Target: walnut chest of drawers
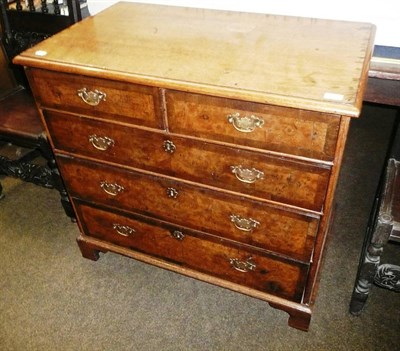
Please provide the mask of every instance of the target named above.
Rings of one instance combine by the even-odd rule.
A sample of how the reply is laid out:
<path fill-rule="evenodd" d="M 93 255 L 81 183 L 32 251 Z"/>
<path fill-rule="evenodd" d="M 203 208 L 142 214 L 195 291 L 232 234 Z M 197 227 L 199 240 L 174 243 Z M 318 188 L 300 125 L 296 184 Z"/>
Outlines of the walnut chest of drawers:
<path fill-rule="evenodd" d="M 84 257 L 97 260 L 100 252 L 111 251 L 264 300 L 289 314 L 289 325 L 306 331 L 309 326 L 325 241 L 332 218 L 332 206 L 350 119 L 359 115 L 375 28 L 369 24 L 127 3 L 120 3 L 99 14 L 67 29 L 17 57 L 14 62 L 24 65 L 54 151 L 61 174 L 76 212 L 81 235 L 76 239 Z"/>

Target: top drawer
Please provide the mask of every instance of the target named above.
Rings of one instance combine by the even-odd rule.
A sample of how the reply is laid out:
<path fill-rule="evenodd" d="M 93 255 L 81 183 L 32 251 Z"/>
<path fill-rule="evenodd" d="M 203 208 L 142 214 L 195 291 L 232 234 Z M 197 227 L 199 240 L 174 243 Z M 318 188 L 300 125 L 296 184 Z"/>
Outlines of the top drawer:
<path fill-rule="evenodd" d="M 163 128 L 160 104 L 159 90 L 155 88 L 146 86 L 125 83 L 83 76 L 74 75 L 43 70 L 34 70 L 29 73 L 30 82 L 34 87 L 34 92 L 38 103 L 45 107 L 66 110 L 72 112 L 90 115 L 101 118 L 124 121 L 125 122 L 156 128 Z"/>
<path fill-rule="evenodd" d="M 263 149 L 329 161 L 333 160 L 337 141 L 340 118 L 336 115 L 249 102 L 174 91 L 166 91 L 166 98 L 167 110 L 170 132 L 178 133 Z"/>

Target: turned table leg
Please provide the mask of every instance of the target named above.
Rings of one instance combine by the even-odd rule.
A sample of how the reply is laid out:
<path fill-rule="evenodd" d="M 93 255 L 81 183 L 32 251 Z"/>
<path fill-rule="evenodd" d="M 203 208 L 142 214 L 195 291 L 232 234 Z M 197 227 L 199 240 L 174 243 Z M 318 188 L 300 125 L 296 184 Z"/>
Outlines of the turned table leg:
<path fill-rule="evenodd" d="M 375 224 L 372 228 L 372 234 L 367 235 L 367 242 L 363 250 L 360 262 L 356 283 L 353 292 L 350 304 L 350 313 L 354 315 L 359 315 L 362 311 L 368 298 L 370 289 L 377 274 L 380 263 L 381 254 L 382 254 L 384 246 L 389 239 L 393 226 L 392 217 L 386 213 L 380 213 Z"/>

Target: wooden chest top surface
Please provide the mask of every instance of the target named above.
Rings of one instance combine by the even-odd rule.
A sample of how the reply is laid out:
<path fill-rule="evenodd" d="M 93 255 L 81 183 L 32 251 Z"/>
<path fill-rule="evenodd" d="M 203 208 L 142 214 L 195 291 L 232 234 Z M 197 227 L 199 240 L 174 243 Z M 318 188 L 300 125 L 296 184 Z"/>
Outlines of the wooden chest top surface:
<path fill-rule="evenodd" d="M 375 27 L 370 24 L 270 15 L 130 3 L 121 2 L 90 18 L 79 23 L 26 51 L 15 59 L 16 63 L 29 66 L 158 86 L 245 100 L 354 116 L 359 114 L 371 56 Z"/>

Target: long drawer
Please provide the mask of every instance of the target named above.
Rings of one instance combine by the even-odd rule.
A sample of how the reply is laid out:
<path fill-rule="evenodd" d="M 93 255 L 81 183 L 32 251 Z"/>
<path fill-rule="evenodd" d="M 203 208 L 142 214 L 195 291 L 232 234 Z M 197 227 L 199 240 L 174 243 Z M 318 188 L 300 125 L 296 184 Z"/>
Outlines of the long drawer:
<path fill-rule="evenodd" d="M 203 231 L 264 249 L 286 255 L 305 262 L 309 261 L 318 227 L 319 219 L 317 215 L 284 210 L 259 201 L 252 201 L 243 197 L 220 193 L 212 190 L 157 176 L 130 171 L 115 167 L 107 166 L 88 161 L 58 156 L 57 161 L 64 178 L 69 194 L 75 197 L 102 204 L 140 213 L 198 230 Z"/>
<path fill-rule="evenodd" d="M 203 272 L 236 283 L 299 302 L 303 292 L 308 265 L 284 260 L 271 256 L 249 252 L 242 248 L 232 247 L 221 241 L 217 242 L 211 240 L 204 235 L 197 237 L 193 232 L 165 224 L 133 214 L 129 215 L 94 207 L 77 202 L 77 210 L 83 221 L 85 235 L 90 236 L 128 248 L 141 251 Z"/>
<path fill-rule="evenodd" d="M 331 168 L 326 166 L 275 157 L 234 147 L 222 146 L 191 139 L 115 124 L 108 123 L 83 117 L 48 111 L 45 111 L 45 118 L 56 149 L 132 167 L 141 168 L 160 173 L 265 199 L 297 206 L 316 211 L 321 211 L 324 201 Z"/>
<path fill-rule="evenodd" d="M 338 134 L 340 118 L 336 115 L 242 101 L 228 99 L 168 90 L 166 94 L 166 104 L 170 132 L 177 133 L 242 145 L 270 150 L 329 161 L 333 161 Z"/>
<path fill-rule="evenodd" d="M 31 74 L 31 80 L 34 82 L 36 99 L 40 105 L 50 108 L 55 108 L 72 112 L 90 115 L 105 119 L 119 120 L 155 128 L 163 128 L 162 116 L 160 104 L 161 98 L 157 88 L 102 79 L 83 76 L 59 73 L 43 70 L 35 70 L 34 74 Z"/>

